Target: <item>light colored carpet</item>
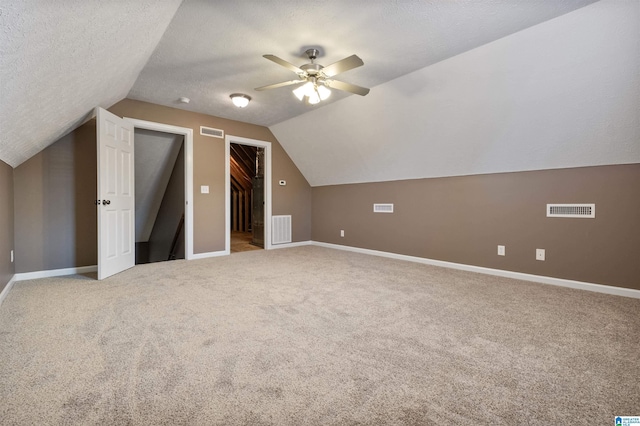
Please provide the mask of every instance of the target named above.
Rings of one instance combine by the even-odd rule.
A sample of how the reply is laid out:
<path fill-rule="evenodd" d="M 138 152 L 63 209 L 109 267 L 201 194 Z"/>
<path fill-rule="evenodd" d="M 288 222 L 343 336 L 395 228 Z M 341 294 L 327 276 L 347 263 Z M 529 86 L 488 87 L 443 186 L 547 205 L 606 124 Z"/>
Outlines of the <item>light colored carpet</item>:
<path fill-rule="evenodd" d="M 4 425 L 187 425 L 509 425 L 611 425 L 615 415 L 640 415 L 640 300 L 618 297 L 445 269 L 317 247 L 309 247 L 241 253 L 222 258 L 141 265 L 102 282 L 80 276 L 17 282 L 0 309 L 0 423 Z"/>

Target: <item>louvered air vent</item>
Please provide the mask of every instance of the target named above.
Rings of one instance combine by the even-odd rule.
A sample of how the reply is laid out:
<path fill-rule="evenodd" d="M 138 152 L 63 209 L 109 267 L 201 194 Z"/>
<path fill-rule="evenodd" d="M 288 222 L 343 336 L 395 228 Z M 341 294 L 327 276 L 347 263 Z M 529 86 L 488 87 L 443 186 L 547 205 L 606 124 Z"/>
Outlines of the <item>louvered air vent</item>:
<path fill-rule="evenodd" d="M 384 204 L 374 204 L 373 207 L 373 211 L 376 213 L 393 213 L 394 209 L 394 204 L 388 203 Z"/>
<path fill-rule="evenodd" d="M 547 217 L 579 218 L 595 218 L 595 204 L 547 204 Z"/>
<path fill-rule="evenodd" d="M 200 129 L 200 134 L 204 136 L 211 137 L 220 138 L 224 138 L 224 131 L 220 129 L 211 128 L 209 127 L 201 126 Z"/>
<path fill-rule="evenodd" d="M 277 244 L 290 243 L 292 239 L 291 234 L 291 215 L 273 215 L 272 218 L 272 244 Z"/>

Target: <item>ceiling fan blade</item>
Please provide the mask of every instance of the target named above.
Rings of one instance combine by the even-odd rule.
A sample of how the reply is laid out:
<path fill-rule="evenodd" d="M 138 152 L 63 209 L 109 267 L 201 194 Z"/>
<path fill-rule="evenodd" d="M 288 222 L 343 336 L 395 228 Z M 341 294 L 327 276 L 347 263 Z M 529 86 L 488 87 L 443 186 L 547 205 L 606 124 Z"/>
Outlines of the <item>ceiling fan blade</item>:
<path fill-rule="evenodd" d="M 328 87 L 349 92 L 355 94 L 363 96 L 367 95 L 369 93 L 370 89 L 344 82 L 335 80 L 326 80 L 325 83 Z"/>
<path fill-rule="evenodd" d="M 332 64 L 322 68 L 322 72 L 325 76 L 330 77 L 338 74 L 358 67 L 364 64 L 362 60 L 356 55 L 352 55 L 348 57 Z"/>
<path fill-rule="evenodd" d="M 291 81 L 287 81 L 279 83 L 269 85 L 256 88 L 253 90 L 259 91 L 273 89 L 286 86 L 302 83 L 306 82 L 306 80 L 289 80 Z"/>
<path fill-rule="evenodd" d="M 274 55 L 268 54 L 264 55 L 263 56 L 263 57 L 276 63 L 296 73 L 300 74 L 304 74 L 304 71 L 296 66 Z"/>

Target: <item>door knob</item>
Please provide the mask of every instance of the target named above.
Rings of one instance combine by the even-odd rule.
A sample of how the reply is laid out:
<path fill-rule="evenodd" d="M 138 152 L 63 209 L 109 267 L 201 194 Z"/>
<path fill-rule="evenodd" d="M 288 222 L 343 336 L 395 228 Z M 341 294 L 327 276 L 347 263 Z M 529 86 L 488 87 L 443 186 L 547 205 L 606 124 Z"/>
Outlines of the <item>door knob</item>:
<path fill-rule="evenodd" d="M 103 200 L 103 205 L 108 205 L 112 202 L 110 200 Z"/>

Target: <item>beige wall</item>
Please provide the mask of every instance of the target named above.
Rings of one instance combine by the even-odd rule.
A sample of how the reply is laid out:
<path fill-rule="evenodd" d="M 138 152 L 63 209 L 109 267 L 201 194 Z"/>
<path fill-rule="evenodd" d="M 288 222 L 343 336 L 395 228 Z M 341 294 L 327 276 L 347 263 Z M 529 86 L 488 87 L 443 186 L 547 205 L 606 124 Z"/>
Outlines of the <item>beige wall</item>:
<path fill-rule="evenodd" d="M 96 125 L 94 119 L 59 140 L 55 143 L 20 165 L 14 171 L 16 267 L 17 273 L 95 265 L 97 256 L 96 208 L 94 204 L 96 189 Z"/>
<path fill-rule="evenodd" d="M 0 293 L 12 277 L 14 273 L 14 265 L 10 260 L 10 252 L 14 247 L 14 222 L 13 199 L 13 168 L 0 160 Z"/>
<path fill-rule="evenodd" d="M 315 187 L 312 191 L 313 240 L 478 266 L 636 289 L 640 289 L 640 164 L 413 180 Z M 545 218 L 546 203 L 596 203 L 596 219 Z M 373 214 L 373 203 L 395 203 L 394 214 Z M 545 248 L 547 261 L 535 261 L 535 248 Z M 497 256 L 497 245 L 506 245 L 506 257 Z M 345 237 L 341 239 L 339 232 L 345 229 Z"/>
<path fill-rule="evenodd" d="M 275 138 L 268 128 L 206 115 L 133 100 L 125 99 L 109 109 L 116 115 L 190 128 L 194 129 L 194 172 L 193 185 L 197 190 L 202 185 L 210 185 L 210 194 L 203 194 L 194 189 L 194 253 L 204 253 L 225 250 L 225 193 L 224 180 L 225 161 L 224 139 L 205 137 L 200 135 L 200 125 L 224 130 L 225 134 L 270 142 L 272 146 L 272 211 L 273 215 L 292 214 L 292 241 L 296 242 L 309 240 L 311 235 L 311 188 L 305 179 Z M 283 179 L 288 181 L 286 186 L 279 186 L 278 181 Z"/>
<path fill-rule="evenodd" d="M 94 203 L 96 188 L 96 157 L 95 122 L 91 121 L 61 139 L 15 169 L 15 210 L 16 272 L 25 272 L 95 265 L 97 257 L 96 210 Z M 224 140 L 199 136 L 200 125 L 223 129 L 226 134 L 272 142 L 273 214 L 292 214 L 293 241 L 307 241 L 311 235 L 311 188 L 269 130 L 264 127 L 127 99 L 113 106 L 110 111 L 120 116 L 191 128 L 194 130 L 194 189 L 204 185 L 210 185 L 210 194 L 194 193 L 194 253 L 204 253 L 224 250 L 225 241 L 224 182 Z M 281 187 L 276 182 L 281 179 L 287 180 L 287 186 Z"/>
<path fill-rule="evenodd" d="M 211 195 L 195 194 L 195 253 L 223 250 L 224 243 L 224 140 L 199 136 L 199 125 L 223 129 L 228 134 L 273 142 L 273 214 L 293 214 L 293 241 L 314 240 L 460 263 L 629 288 L 640 289 L 640 263 L 637 258 L 640 236 L 639 210 L 640 164 L 580 168 L 316 187 L 312 189 L 267 128 L 125 99 L 111 108 L 115 114 L 194 129 L 194 187 L 210 185 Z M 15 229 L 16 273 L 91 265 L 96 263 L 96 210 L 94 203 L 96 182 L 95 121 L 82 126 L 15 169 L 0 162 L 0 200 L 9 200 L 0 207 L 0 285 L 4 285 L 13 272 L 6 253 L 13 242 L 11 234 Z M 545 204 L 563 202 L 596 203 L 596 219 L 553 219 L 545 217 Z M 395 214 L 372 214 L 372 203 L 391 202 L 395 204 Z M 546 248 L 547 260 L 541 263 L 534 258 L 535 248 Z M 496 256 L 497 244 L 506 245 L 506 257 Z M 287 186 L 281 187 L 276 182 L 287 179 Z M 13 201 L 15 214 L 6 206 Z M 338 236 L 341 229 L 345 230 L 345 238 Z"/>

